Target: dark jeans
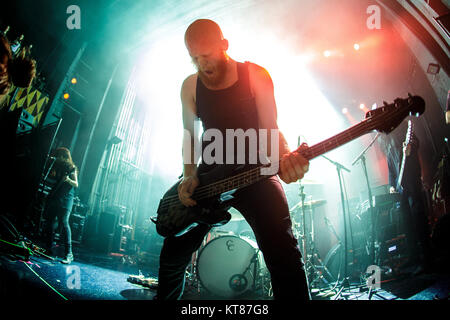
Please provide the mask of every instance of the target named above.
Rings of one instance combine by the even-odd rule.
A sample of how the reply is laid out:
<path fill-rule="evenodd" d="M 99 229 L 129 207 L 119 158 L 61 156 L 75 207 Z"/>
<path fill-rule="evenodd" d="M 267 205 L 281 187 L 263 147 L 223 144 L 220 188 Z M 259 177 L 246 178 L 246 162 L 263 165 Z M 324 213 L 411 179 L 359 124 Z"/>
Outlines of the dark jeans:
<path fill-rule="evenodd" d="M 276 176 L 264 180 L 238 191 L 234 194 L 235 200 L 232 205 L 242 214 L 253 230 L 259 248 L 262 252 L 267 267 L 271 275 L 273 293 L 275 299 L 309 300 L 309 292 L 300 252 L 297 241 L 293 235 L 288 205 L 283 189 Z M 160 261 L 158 290 L 156 299 L 165 300 L 173 300 L 181 298 L 184 288 L 185 271 L 194 253 L 202 243 L 203 239 L 210 229 L 207 225 L 200 225 L 179 237 L 169 237 L 165 239 L 161 252 Z"/>
<path fill-rule="evenodd" d="M 46 239 L 48 248 L 51 248 L 54 242 L 55 238 L 55 233 L 59 225 L 62 224 L 63 236 L 63 242 L 65 249 L 65 255 L 72 253 L 71 230 L 69 222 L 70 215 L 71 213 L 71 209 L 64 208 L 56 203 L 50 203 L 46 211 L 46 219 L 47 219 L 45 231 Z"/>

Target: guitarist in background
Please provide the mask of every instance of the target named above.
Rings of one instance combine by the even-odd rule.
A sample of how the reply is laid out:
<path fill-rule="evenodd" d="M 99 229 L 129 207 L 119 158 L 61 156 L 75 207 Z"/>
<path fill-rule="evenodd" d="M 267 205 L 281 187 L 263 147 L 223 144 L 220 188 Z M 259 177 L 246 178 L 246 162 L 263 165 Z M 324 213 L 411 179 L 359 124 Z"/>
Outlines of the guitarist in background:
<path fill-rule="evenodd" d="M 64 258 L 61 262 L 65 264 L 70 264 L 73 260 L 71 233 L 69 222 L 69 218 L 72 210 L 74 195 L 74 189 L 78 187 L 77 168 L 72 160 L 70 152 L 67 148 L 61 147 L 53 151 L 52 155 L 55 159 L 51 170 L 49 176 L 55 183 L 47 198 L 45 215 L 47 222 L 46 226 L 47 246 L 51 251 L 54 241 L 55 232 L 59 224 L 62 223 L 64 238 L 64 243 L 65 249 Z"/>
<path fill-rule="evenodd" d="M 194 124 L 197 119 L 201 120 L 205 130 L 213 128 L 219 129 L 224 133 L 226 129 L 278 129 L 276 119 L 276 108 L 273 85 L 270 75 L 261 67 L 251 63 L 239 63 L 227 56 L 228 41 L 224 39 L 219 26 L 211 20 L 201 19 L 190 24 L 185 34 L 185 44 L 198 72 L 187 77 L 181 88 L 182 111 L 184 128 L 194 137 Z M 291 299 L 299 301 L 309 299 L 308 286 L 297 241 L 292 232 L 292 225 L 286 197 L 277 176 L 273 176 L 241 189 L 233 195 L 235 201 L 233 205 L 245 218 L 253 230 L 271 276 L 274 299 Z M 157 300 L 171 300 L 180 299 L 183 293 L 185 272 L 193 254 L 200 246 L 210 227 L 201 224 L 179 237 L 166 237 L 161 251 L 158 283 Z M 280 132 L 279 154 L 280 164 L 279 176 L 286 183 L 294 182 L 303 177 L 304 173 L 308 171 L 309 162 L 297 152 L 291 153 L 284 138 Z M 205 167 L 203 162 L 198 168 L 196 162 L 192 159 L 191 164 L 184 164 L 183 177 L 178 189 L 179 200 L 186 206 L 193 206 L 197 203 L 190 197 L 199 184 L 198 173 Z M 191 145 L 191 155 L 193 155 L 193 142 Z"/>
<path fill-rule="evenodd" d="M 390 139 L 391 143 L 387 147 L 387 158 L 389 177 L 390 193 L 401 192 L 401 198 L 400 207 L 402 211 L 403 218 L 409 253 L 409 259 L 403 267 L 418 266 L 414 273 L 418 273 L 428 269 L 431 262 L 428 223 L 426 202 L 424 196 L 424 191 L 421 177 L 422 175 L 419 155 L 420 141 L 412 130 L 410 137 L 405 139 L 400 148 L 398 148 L 394 138 Z M 400 177 L 402 162 L 404 159 L 404 164 L 403 175 Z"/>

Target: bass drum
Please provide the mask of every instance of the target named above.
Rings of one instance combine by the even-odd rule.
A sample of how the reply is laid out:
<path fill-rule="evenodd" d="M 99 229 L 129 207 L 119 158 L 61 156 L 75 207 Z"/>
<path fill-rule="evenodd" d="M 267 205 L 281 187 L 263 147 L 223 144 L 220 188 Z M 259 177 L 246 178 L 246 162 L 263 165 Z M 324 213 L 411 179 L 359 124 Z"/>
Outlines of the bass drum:
<path fill-rule="evenodd" d="M 231 236 L 220 236 L 210 241 L 200 252 L 197 263 L 197 273 L 202 286 L 212 293 L 225 298 L 233 298 L 241 295 L 252 289 L 254 285 L 267 270 L 262 256 L 255 242 L 250 239 L 229 235 Z"/>
<path fill-rule="evenodd" d="M 327 254 L 323 262 L 328 271 L 324 274 L 328 282 L 332 282 L 343 279 L 345 271 L 344 265 L 345 261 L 345 252 L 343 244 L 338 243 L 331 248 Z M 367 253 L 364 247 L 354 249 L 354 253 L 350 250 L 348 251 L 347 260 L 347 275 L 354 278 L 358 278 L 361 273 L 364 273 L 370 263 L 370 257 Z"/>

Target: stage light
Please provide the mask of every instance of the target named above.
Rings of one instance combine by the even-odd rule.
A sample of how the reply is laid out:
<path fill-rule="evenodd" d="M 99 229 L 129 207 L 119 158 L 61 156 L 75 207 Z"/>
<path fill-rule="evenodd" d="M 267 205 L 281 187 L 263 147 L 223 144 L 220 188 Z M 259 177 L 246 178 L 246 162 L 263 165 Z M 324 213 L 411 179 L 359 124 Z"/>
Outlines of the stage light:
<path fill-rule="evenodd" d="M 330 57 L 331 56 L 331 52 L 329 50 L 325 50 L 323 53 L 324 56 L 326 57 Z"/>
<path fill-rule="evenodd" d="M 439 73 L 440 69 L 440 65 L 434 63 L 430 63 L 428 66 L 427 71 L 427 73 L 435 75 Z"/>
<path fill-rule="evenodd" d="M 372 110 L 375 110 L 377 108 L 377 104 L 375 102 L 372 106 Z"/>
<path fill-rule="evenodd" d="M 356 51 L 358 51 L 360 49 L 360 45 L 357 43 L 356 42 L 353 46 Z"/>
<path fill-rule="evenodd" d="M 348 112 L 348 108 L 343 108 L 342 111 L 343 114 L 347 114 Z"/>
<path fill-rule="evenodd" d="M 365 109 L 365 106 L 362 102 L 359 106 L 360 109 L 363 110 Z"/>
<path fill-rule="evenodd" d="M 76 84 L 77 83 L 77 79 L 76 78 L 72 78 L 71 81 L 72 84 Z"/>
<path fill-rule="evenodd" d="M 68 98 L 69 100 L 70 95 L 68 93 L 64 93 L 63 98 L 67 100 Z"/>

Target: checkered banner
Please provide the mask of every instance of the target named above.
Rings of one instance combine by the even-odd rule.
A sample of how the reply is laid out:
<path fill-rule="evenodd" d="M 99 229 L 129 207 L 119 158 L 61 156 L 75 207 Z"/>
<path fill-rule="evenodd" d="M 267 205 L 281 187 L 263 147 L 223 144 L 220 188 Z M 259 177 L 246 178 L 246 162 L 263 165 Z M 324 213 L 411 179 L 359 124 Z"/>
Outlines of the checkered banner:
<path fill-rule="evenodd" d="M 38 125 L 45 110 L 45 108 L 49 100 L 49 97 L 45 95 L 38 90 L 31 87 L 25 88 L 18 88 L 14 87 L 9 91 L 6 102 L 10 106 L 9 110 L 12 111 L 18 108 L 23 108 L 34 117 L 34 126 Z M 11 99 L 15 99 L 12 102 Z M 16 94 L 14 97 L 14 92 Z"/>

